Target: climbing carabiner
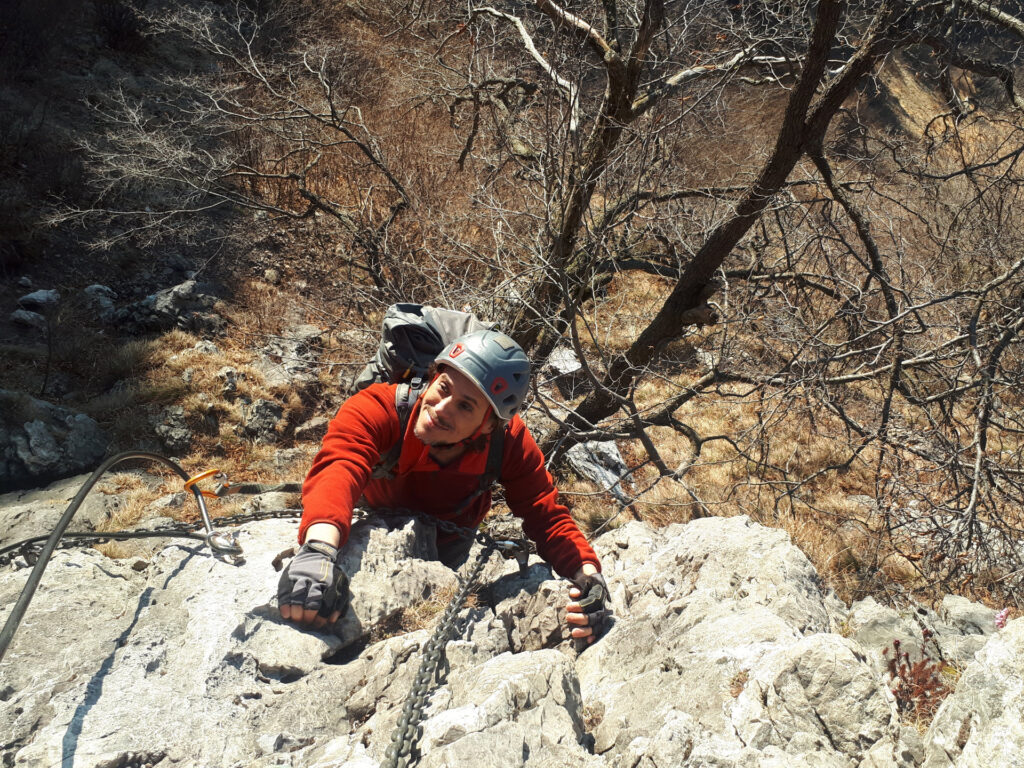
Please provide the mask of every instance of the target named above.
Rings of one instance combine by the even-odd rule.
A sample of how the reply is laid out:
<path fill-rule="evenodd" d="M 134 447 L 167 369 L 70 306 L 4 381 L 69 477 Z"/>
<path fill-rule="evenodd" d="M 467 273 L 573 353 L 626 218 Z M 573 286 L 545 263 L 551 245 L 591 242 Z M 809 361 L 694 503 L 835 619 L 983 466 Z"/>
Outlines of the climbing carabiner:
<path fill-rule="evenodd" d="M 213 476 L 223 475 L 220 469 L 215 468 L 196 474 L 184 482 L 184 487 L 187 492 L 199 493 L 208 498 L 218 498 L 218 494 L 214 492 L 196 488 L 195 487 L 198 482 Z"/>

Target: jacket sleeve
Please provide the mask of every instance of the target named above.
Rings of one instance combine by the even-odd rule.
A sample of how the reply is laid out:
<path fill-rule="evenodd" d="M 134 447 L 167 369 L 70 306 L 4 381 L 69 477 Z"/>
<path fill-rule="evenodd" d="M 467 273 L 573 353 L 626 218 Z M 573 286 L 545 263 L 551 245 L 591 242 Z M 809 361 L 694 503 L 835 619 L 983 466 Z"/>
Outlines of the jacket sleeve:
<path fill-rule="evenodd" d="M 524 532 L 536 543 L 539 555 L 561 576 L 571 579 L 583 564 L 589 562 L 601 569 L 600 561 L 571 516 L 567 507 L 560 503 L 552 478 L 545 468 L 543 455 L 529 431 L 519 418 L 515 417 L 506 438 L 500 482 L 505 490 L 505 499 L 514 515 L 522 519 Z"/>
<path fill-rule="evenodd" d="M 361 496 L 375 465 L 399 438 L 399 424 L 394 402 L 394 386 L 373 385 L 347 399 L 330 423 L 322 444 L 303 485 L 303 513 L 299 530 L 299 542 L 303 544 L 308 526 L 318 522 L 331 522 L 340 529 L 342 546 L 347 540 L 351 526 L 352 512 Z"/>

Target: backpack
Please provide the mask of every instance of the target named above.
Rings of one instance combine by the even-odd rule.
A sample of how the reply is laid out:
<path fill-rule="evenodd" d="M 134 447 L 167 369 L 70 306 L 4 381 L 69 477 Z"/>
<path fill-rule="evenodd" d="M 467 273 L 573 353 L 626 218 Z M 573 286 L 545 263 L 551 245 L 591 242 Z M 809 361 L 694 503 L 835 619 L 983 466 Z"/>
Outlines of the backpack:
<path fill-rule="evenodd" d="M 425 377 L 428 368 L 449 342 L 468 333 L 479 330 L 494 330 L 495 324 L 482 322 L 472 313 L 438 308 L 417 304 L 402 303 L 392 305 L 386 310 L 382 325 L 381 340 L 374 359 L 367 364 L 351 386 L 352 394 L 376 382 L 397 383 Z"/>
<path fill-rule="evenodd" d="M 381 340 L 374 358 L 367 364 L 351 386 L 350 393 L 355 393 L 376 382 L 397 383 L 395 403 L 399 419 L 399 440 L 379 459 L 370 476 L 375 479 L 390 479 L 394 477 L 410 415 L 415 404 L 426 385 L 425 376 L 433 361 L 451 341 L 473 331 L 495 329 L 495 323 L 484 323 L 472 313 L 400 302 L 387 308 L 382 324 Z M 499 429 L 492 434 L 485 468 L 477 490 L 456 508 L 455 514 L 459 514 L 475 499 L 491 488 L 500 475 L 505 430 Z"/>

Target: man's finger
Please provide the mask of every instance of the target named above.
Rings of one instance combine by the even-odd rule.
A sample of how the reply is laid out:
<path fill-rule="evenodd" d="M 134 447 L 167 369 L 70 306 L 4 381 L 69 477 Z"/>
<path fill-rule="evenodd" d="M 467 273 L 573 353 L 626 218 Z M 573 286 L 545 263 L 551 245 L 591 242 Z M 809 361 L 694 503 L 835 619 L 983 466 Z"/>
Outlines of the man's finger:
<path fill-rule="evenodd" d="M 287 604 L 283 604 L 279 606 L 280 613 L 283 619 L 288 621 L 292 620 L 293 605 Z"/>
<path fill-rule="evenodd" d="M 303 625 L 313 625 L 318 615 L 318 609 L 303 609 L 301 621 Z"/>
<path fill-rule="evenodd" d="M 590 637 L 593 633 L 591 627 L 586 627 L 584 628 L 575 628 L 571 630 L 571 636 L 574 638 L 579 638 Z"/>
<path fill-rule="evenodd" d="M 589 625 L 589 618 L 586 614 L 570 612 L 566 614 L 566 622 L 570 624 L 581 626 L 585 626 Z"/>

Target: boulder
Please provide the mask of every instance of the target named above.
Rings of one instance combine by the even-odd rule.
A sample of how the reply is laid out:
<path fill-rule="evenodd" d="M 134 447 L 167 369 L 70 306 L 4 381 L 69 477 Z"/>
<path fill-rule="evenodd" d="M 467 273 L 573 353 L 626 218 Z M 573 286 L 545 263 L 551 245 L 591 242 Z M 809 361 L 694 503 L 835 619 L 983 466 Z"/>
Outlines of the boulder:
<path fill-rule="evenodd" d="M 116 312 L 114 301 L 117 297 L 116 292 L 107 286 L 99 284 L 92 284 L 83 289 L 83 292 L 86 297 L 87 305 L 94 310 L 101 321 L 108 322 L 113 319 Z"/>
<path fill-rule="evenodd" d="M 84 414 L 15 392 L 0 389 L 0 491 L 29 485 L 40 480 L 64 477 L 90 469 L 100 461 L 107 449 L 108 439 L 95 420 Z"/>
<path fill-rule="evenodd" d="M 988 607 L 957 595 L 944 595 L 939 612 L 945 622 L 963 634 L 970 635 L 990 635 L 996 631 L 995 623 L 996 611 Z"/>
<path fill-rule="evenodd" d="M 127 329 L 148 332 L 169 330 L 175 328 L 215 335 L 223 334 L 228 322 L 214 311 L 218 298 L 205 292 L 209 288 L 203 288 L 193 279 L 181 283 L 154 293 L 140 301 L 117 310 L 112 316 L 111 320 Z"/>
<path fill-rule="evenodd" d="M 33 311 L 40 311 L 44 312 L 53 308 L 60 302 L 61 297 L 59 292 L 55 290 L 38 290 L 22 296 L 18 300 L 18 304 L 24 308 Z"/>
<path fill-rule="evenodd" d="M 588 379 L 581 363 L 572 349 L 565 347 L 557 347 L 551 353 L 541 371 L 541 376 L 544 383 L 554 383 L 563 398 L 571 399 L 585 393 L 590 388 Z"/>
<path fill-rule="evenodd" d="M 23 309 L 18 309 L 9 314 L 9 319 L 12 324 L 28 328 L 33 328 L 37 330 L 46 330 L 47 326 L 47 320 L 43 315 L 36 312 Z"/>
<path fill-rule="evenodd" d="M 154 427 L 154 431 L 164 448 L 173 456 L 179 456 L 188 452 L 191 447 L 192 432 L 187 423 L 183 406 L 168 406 L 163 409 Z"/>
<path fill-rule="evenodd" d="M 279 437 L 278 426 L 283 416 L 283 407 L 278 403 L 260 398 L 243 408 L 243 417 L 240 429 L 242 435 L 256 443 L 275 443 Z"/>
<path fill-rule="evenodd" d="M 571 467 L 582 476 L 593 481 L 624 504 L 628 504 L 632 501 L 620 485 L 620 481 L 628 474 L 628 469 L 615 442 L 587 441 L 589 442 L 574 445 L 568 450 L 566 455 Z"/>

